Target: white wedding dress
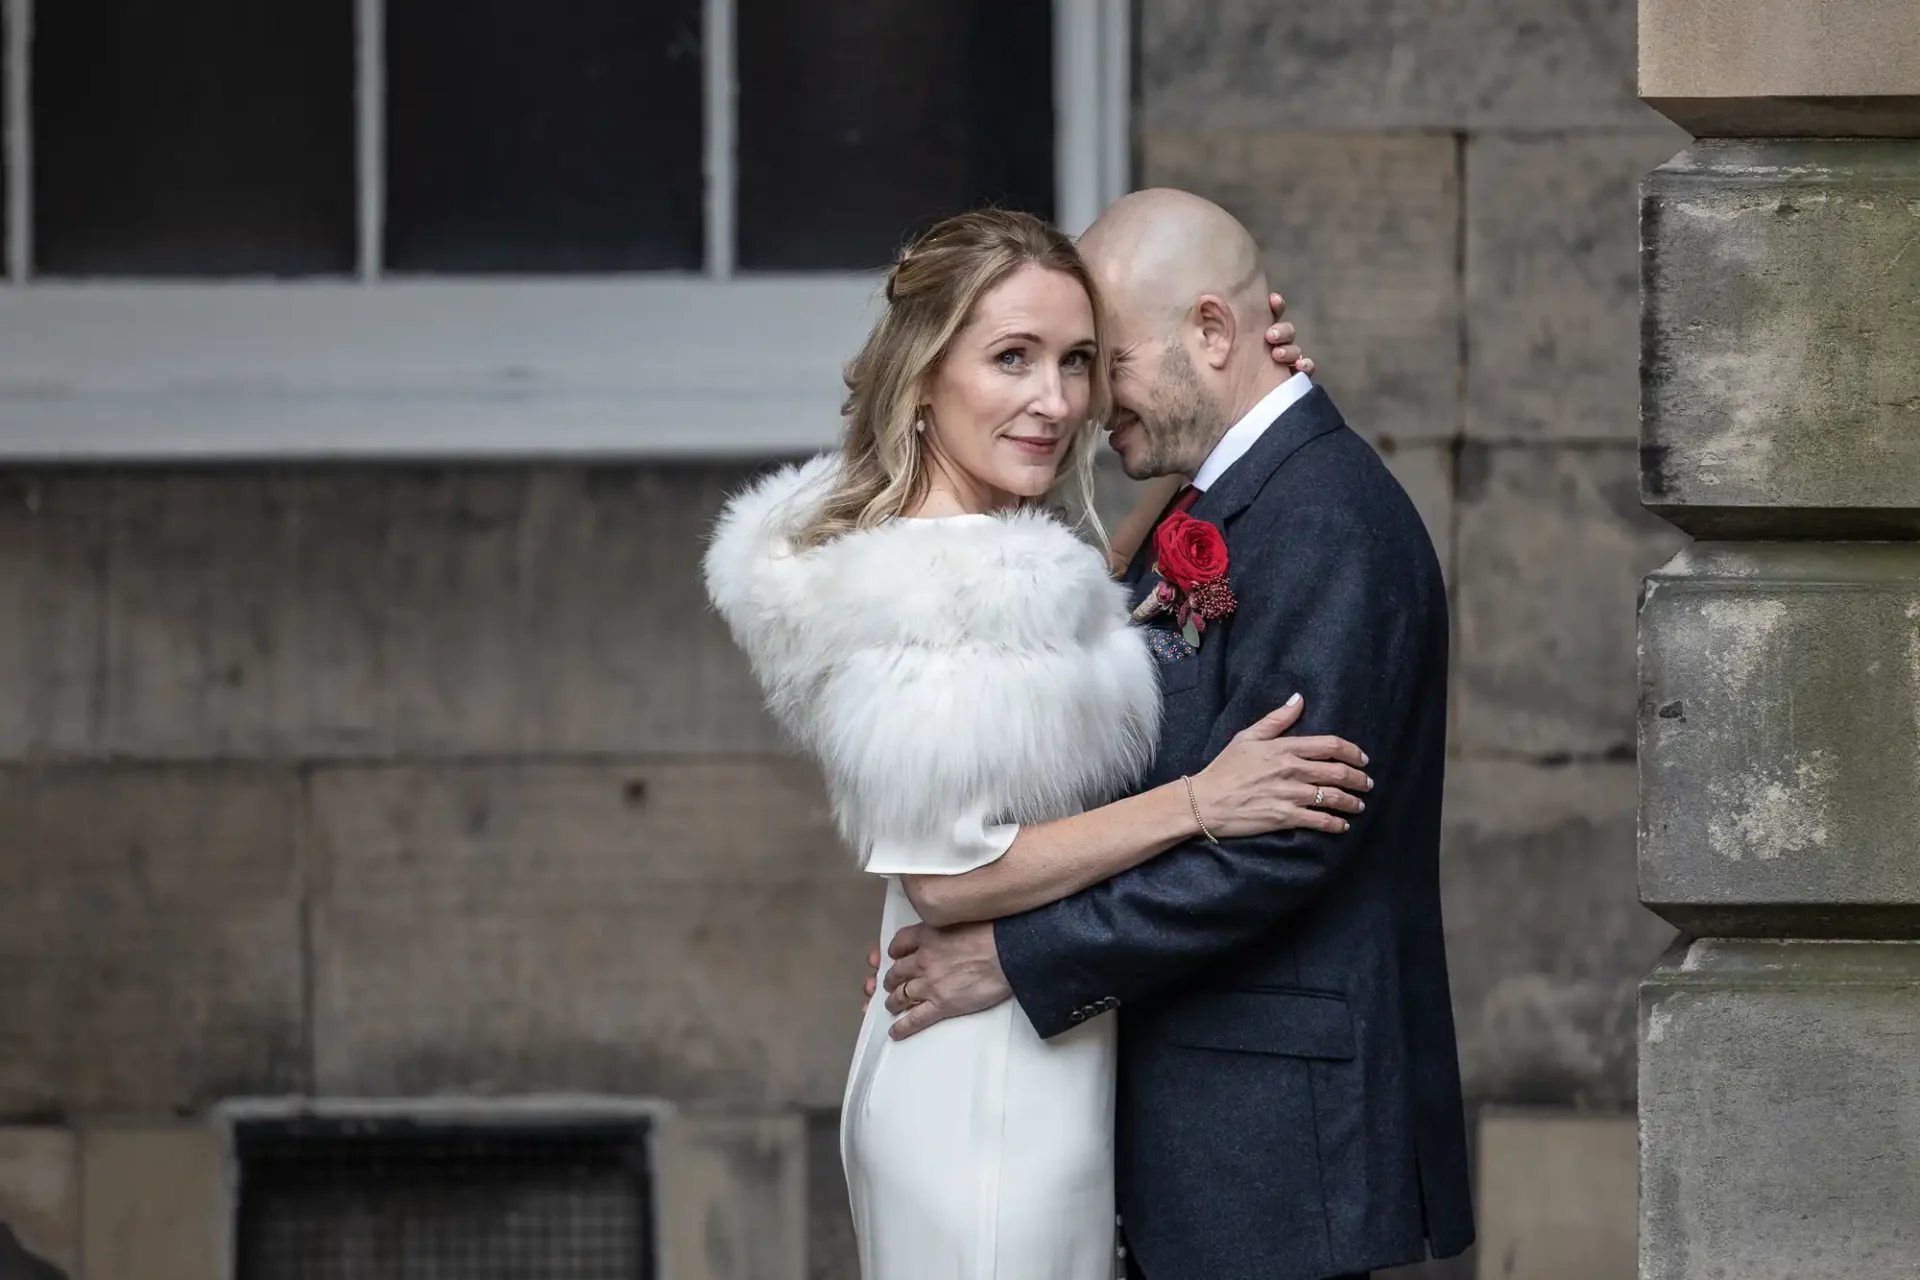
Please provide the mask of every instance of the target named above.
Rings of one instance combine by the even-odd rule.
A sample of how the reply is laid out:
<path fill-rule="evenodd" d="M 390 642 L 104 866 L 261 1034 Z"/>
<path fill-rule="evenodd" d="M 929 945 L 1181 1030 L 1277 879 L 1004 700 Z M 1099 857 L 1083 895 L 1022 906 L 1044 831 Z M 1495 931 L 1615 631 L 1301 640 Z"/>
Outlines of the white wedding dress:
<path fill-rule="evenodd" d="M 1109 1280 L 1116 1266 L 1113 1163 L 1114 1018 L 1098 1017 L 1051 1041 L 1041 1040 L 1016 1002 L 941 1023 L 905 1041 L 892 1041 L 883 998 L 873 1000 L 863 1022 L 842 1113 L 842 1148 L 864 1280 Z M 897 878 L 889 877 L 881 938 L 919 920 Z M 930 847 L 891 861 L 899 870 L 939 874 L 951 851 Z"/>
<path fill-rule="evenodd" d="M 709 594 L 751 662 L 774 713 L 821 765 L 838 820 L 866 870 L 889 880 L 879 940 L 918 920 L 900 877 L 965 873 L 1003 856 L 1022 825 L 1065 817 L 1109 801 L 1136 779 L 1152 755 L 1161 704 L 1155 666 L 1100 555 L 1043 512 L 890 522 L 801 551 L 790 540 L 839 464 L 831 455 L 771 474 L 727 506 L 704 562 Z M 903 1042 L 888 1038 L 892 1018 L 876 998 L 863 1023 L 844 1099 L 842 1149 L 865 1280 L 1108 1280 L 1114 1273 L 1113 1127 L 1115 1055 L 1113 1018 L 1099 1017 L 1044 1043 L 1015 1002 L 940 1024 Z M 847 939 L 852 955 L 872 946 L 872 937 Z"/>

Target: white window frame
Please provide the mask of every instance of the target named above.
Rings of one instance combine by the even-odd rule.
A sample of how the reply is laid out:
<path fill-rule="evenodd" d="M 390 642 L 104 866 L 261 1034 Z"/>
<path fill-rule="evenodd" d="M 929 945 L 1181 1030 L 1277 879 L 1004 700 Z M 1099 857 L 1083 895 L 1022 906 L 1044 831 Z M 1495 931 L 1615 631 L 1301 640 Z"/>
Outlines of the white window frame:
<path fill-rule="evenodd" d="M 839 373 L 872 322 L 879 278 L 870 272 L 738 277 L 733 274 L 733 0 L 705 0 L 709 259 L 704 274 L 382 281 L 375 256 L 382 216 L 381 0 L 359 0 L 359 278 L 334 281 L 48 282 L 30 279 L 29 39 L 33 0 L 1 0 L 7 19 L 6 162 L 10 171 L 6 277 L 0 284 L 0 462 L 568 457 L 638 458 L 799 453 L 831 444 L 838 431 Z M 1129 185 L 1130 0 L 1055 0 L 1057 211 L 1062 226 L 1075 234 Z"/>

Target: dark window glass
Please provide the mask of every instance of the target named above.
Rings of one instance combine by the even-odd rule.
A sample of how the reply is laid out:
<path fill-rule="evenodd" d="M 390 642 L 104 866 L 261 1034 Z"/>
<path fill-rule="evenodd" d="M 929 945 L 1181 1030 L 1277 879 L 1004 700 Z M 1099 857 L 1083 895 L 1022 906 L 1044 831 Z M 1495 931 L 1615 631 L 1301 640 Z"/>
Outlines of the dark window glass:
<path fill-rule="evenodd" d="M 32 98 L 35 269 L 54 275 L 295 275 L 352 271 L 356 258 L 354 5 L 338 0 L 52 0 L 34 5 Z"/>
<path fill-rule="evenodd" d="M 521 0 L 387 0 L 387 158 L 386 265 L 392 271 L 466 273 L 698 269 L 703 262 L 701 0 L 575 0 L 547 6 Z"/>
<path fill-rule="evenodd" d="M 906 237 L 947 214 L 990 203 L 1052 217 L 1054 207 L 1053 6 L 1046 4 L 989 5 L 970 0 L 852 3 L 847 0 L 738 0 L 738 260 L 743 269 L 871 268 L 884 265 Z"/>

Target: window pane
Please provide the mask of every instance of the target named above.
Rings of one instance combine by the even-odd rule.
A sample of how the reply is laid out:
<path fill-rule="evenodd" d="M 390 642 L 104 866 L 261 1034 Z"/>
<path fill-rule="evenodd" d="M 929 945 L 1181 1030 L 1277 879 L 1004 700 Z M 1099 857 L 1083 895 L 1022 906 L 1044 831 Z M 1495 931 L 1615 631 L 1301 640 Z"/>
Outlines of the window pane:
<path fill-rule="evenodd" d="M 1053 33 L 1051 4 L 986 5 L 976 0 L 914 0 L 910 3 L 850 3 L 846 0 L 738 0 L 739 258 L 743 269 L 871 268 L 885 265 L 904 238 L 941 216 L 991 202 L 1052 217 L 1054 205 Z"/>
<path fill-rule="evenodd" d="M 340 0 L 54 0 L 33 6 L 34 237 L 37 271 L 61 275 L 289 275 L 351 271 L 355 261 L 353 5 Z"/>
<path fill-rule="evenodd" d="M 386 264 L 393 271 L 462 273 L 698 269 L 703 261 L 701 0 L 571 0 L 555 7 L 518 0 L 387 0 L 388 127 Z"/>

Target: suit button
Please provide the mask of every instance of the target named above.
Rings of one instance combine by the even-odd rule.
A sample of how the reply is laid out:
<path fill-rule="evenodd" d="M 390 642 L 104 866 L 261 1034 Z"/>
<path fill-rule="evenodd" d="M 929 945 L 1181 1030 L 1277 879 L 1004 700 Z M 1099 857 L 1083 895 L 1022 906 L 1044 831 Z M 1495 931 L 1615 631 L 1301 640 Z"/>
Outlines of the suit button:
<path fill-rule="evenodd" d="M 1084 1022 L 1086 1017 L 1086 1013 L 1084 1009 L 1075 1009 L 1069 1016 L 1069 1020 L 1070 1024 L 1078 1025 Z"/>

